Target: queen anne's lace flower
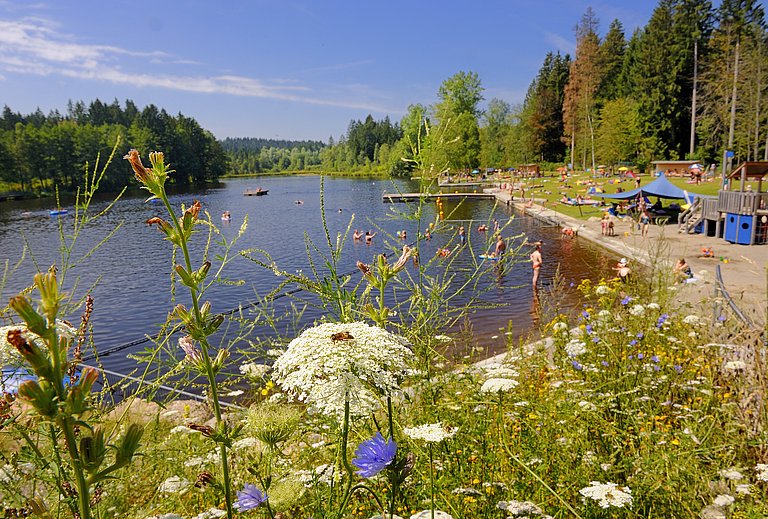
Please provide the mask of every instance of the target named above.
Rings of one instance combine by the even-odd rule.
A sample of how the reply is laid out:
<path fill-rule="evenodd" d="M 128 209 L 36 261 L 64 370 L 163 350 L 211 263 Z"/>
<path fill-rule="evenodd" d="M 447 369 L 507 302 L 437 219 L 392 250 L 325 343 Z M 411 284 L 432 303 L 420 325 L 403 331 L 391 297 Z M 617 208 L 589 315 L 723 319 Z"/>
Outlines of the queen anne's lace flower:
<path fill-rule="evenodd" d="M 683 323 L 691 325 L 695 325 L 699 324 L 699 317 L 695 315 L 691 314 L 692 315 L 688 315 L 682 319 Z"/>
<path fill-rule="evenodd" d="M 596 295 L 604 295 L 609 294 L 611 290 L 608 286 L 604 285 L 598 285 L 595 290 Z"/>
<path fill-rule="evenodd" d="M 759 481 L 764 481 L 768 482 L 768 464 L 757 464 L 755 467 L 756 473 L 757 471 L 757 476 L 756 476 Z"/>
<path fill-rule="evenodd" d="M 179 494 L 184 492 L 190 488 L 191 483 L 187 480 L 178 476 L 171 476 L 161 483 L 156 491 L 161 494 Z"/>
<path fill-rule="evenodd" d="M 631 490 L 627 487 L 622 487 L 610 482 L 604 483 L 593 481 L 589 486 L 580 490 L 579 493 L 586 498 L 589 498 L 597 502 L 600 507 L 605 508 L 613 507 L 622 508 L 626 505 L 631 505 L 632 501 Z"/>
<path fill-rule="evenodd" d="M 506 392 L 510 391 L 519 385 L 519 384 L 516 380 L 503 378 L 492 378 L 485 381 L 480 390 L 483 393 L 491 393 Z"/>
<path fill-rule="evenodd" d="M 729 506 L 735 502 L 735 498 L 733 496 L 726 494 L 720 494 L 713 500 L 714 504 L 721 507 L 725 507 Z"/>
<path fill-rule="evenodd" d="M 586 345 L 584 342 L 573 339 L 565 345 L 565 350 L 569 357 L 576 357 L 583 354 L 587 352 Z"/>
<path fill-rule="evenodd" d="M 22 358 L 16 349 L 8 342 L 7 338 L 8 332 L 16 330 L 21 331 L 24 338 L 28 341 L 35 341 L 39 339 L 39 336 L 28 331 L 25 325 L 9 325 L 0 327 L 0 367 L 8 365 L 17 365 L 21 362 Z M 77 335 L 77 330 L 62 321 L 58 320 L 56 322 L 58 335 L 71 340 Z M 42 346 L 41 341 L 36 344 Z"/>
<path fill-rule="evenodd" d="M 306 330 L 290 343 L 285 353 L 275 361 L 273 378 L 284 390 L 299 400 L 306 403 L 321 413 L 340 420 L 344 417 L 345 401 L 349 402 L 351 416 L 364 416 L 379 407 L 379 396 L 399 392 L 399 379 L 405 372 L 408 362 L 413 356 L 410 345 L 404 338 L 377 327 L 373 327 L 361 322 L 340 324 L 325 323 Z"/>
<path fill-rule="evenodd" d="M 413 439 L 422 440 L 428 442 L 439 442 L 445 439 L 452 438 L 456 433 L 458 429 L 444 426 L 440 422 L 432 424 L 427 424 L 411 428 L 404 428 L 404 434 Z"/>
<path fill-rule="evenodd" d="M 645 311 L 645 307 L 641 304 L 637 304 L 630 308 L 629 313 L 634 316 L 640 316 L 644 315 Z"/>

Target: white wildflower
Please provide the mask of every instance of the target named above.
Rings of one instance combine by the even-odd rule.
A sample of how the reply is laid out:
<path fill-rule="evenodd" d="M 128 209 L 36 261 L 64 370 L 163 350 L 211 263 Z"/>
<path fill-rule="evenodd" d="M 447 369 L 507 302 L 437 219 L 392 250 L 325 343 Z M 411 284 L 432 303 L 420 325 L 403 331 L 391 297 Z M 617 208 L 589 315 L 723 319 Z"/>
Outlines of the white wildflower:
<path fill-rule="evenodd" d="M 184 466 L 187 467 L 198 467 L 203 465 L 207 462 L 204 458 L 197 456 L 189 458 L 185 461 L 184 462 Z"/>
<path fill-rule="evenodd" d="M 438 510 L 424 510 L 416 514 L 411 515 L 409 519 L 454 519 L 451 515 L 445 512 Z"/>
<path fill-rule="evenodd" d="M 432 424 L 427 424 L 411 428 L 404 428 L 404 434 L 410 438 L 436 443 L 454 436 L 459 428 L 453 427 L 446 427 L 439 422 Z"/>
<path fill-rule="evenodd" d="M 739 471 L 734 468 L 730 468 L 728 469 L 724 469 L 719 471 L 719 475 L 725 479 L 735 481 L 744 479 L 744 477 Z"/>
<path fill-rule="evenodd" d="M 267 357 L 276 358 L 280 357 L 284 352 L 284 350 L 280 349 L 269 349 L 265 352 Z"/>
<path fill-rule="evenodd" d="M 757 480 L 762 481 L 768 482 L 768 464 L 758 464 L 755 466 L 755 470 L 757 473 Z"/>
<path fill-rule="evenodd" d="M 583 496 L 596 501 L 601 508 L 608 508 L 612 506 L 622 508 L 626 505 L 631 506 L 632 502 L 631 490 L 627 487 L 621 487 L 611 482 L 604 483 L 593 481 L 589 486 L 582 489 L 578 492 Z"/>
<path fill-rule="evenodd" d="M 609 294 L 611 290 L 608 286 L 604 285 L 598 285 L 595 290 L 596 295 L 604 295 Z"/>
<path fill-rule="evenodd" d="M 167 513 L 162 515 L 154 516 L 150 516 L 146 519 L 183 519 L 183 517 L 175 513 Z"/>
<path fill-rule="evenodd" d="M 225 394 L 225 396 L 231 397 L 235 397 L 240 396 L 244 394 L 244 391 L 242 390 L 234 390 Z"/>
<path fill-rule="evenodd" d="M 211 508 L 199 514 L 192 519 L 215 519 L 226 516 L 227 512 L 223 510 L 216 508 Z"/>
<path fill-rule="evenodd" d="M 751 485 L 747 484 L 737 484 L 735 487 L 735 492 L 740 495 L 749 495 L 751 492 Z"/>
<path fill-rule="evenodd" d="M 714 504 L 721 507 L 725 507 L 729 506 L 734 503 L 735 499 L 732 495 L 722 494 L 717 496 L 714 500 Z"/>
<path fill-rule="evenodd" d="M 435 341 L 439 343 L 448 343 L 452 341 L 452 338 L 446 335 L 436 335 L 434 338 Z"/>
<path fill-rule="evenodd" d="M 612 464 L 608 463 L 603 463 L 599 465 L 601 469 L 606 472 L 610 470 L 612 468 Z"/>
<path fill-rule="evenodd" d="M 158 486 L 157 492 L 163 494 L 179 494 L 183 493 L 191 487 L 191 483 L 187 480 L 178 476 L 171 476 Z"/>
<path fill-rule="evenodd" d="M 197 434 L 200 432 L 183 425 L 179 425 L 174 427 L 170 430 L 170 434 L 177 434 L 181 433 L 186 434 Z"/>
<path fill-rule="evenodd" d="M 380 328 L 371 326 L 361 322 L 349 323 L 325 323 L 306 330 L 290 343 L 285 353 L 275 361 L 273 378 L 286 391 L 323 414 L 340 420 L 344 418 L 345 402 L 349 403 L 350 415 L 354 417 L 366 416 L 379 407 L 379 395 L 399 392 L 399 380 L 413 354 L 406 339 Z"/>
<path fill-rule="evenodd" d="M 0 367 L 9 365 L 13 366 L 17 366 L 21 363 L 22 358 L 18 350 L 7 341 L 8 332 L 17 330 L 22 333 L 22 337 L 28 341 L 34 341 L 40 348 L 45 348 L 39 336 L 27 330 L 26 326 L 22 325 L 10 325 L 0 327 Z M 59 336 L 71 340 L 77 335 L 77 330 L 62 321 L 56 320 L 56 326 Z"/>
<path fill-rule="evenodd" d="M 651 302 L 646 305 L 647 308 L 650 309 L 654 310 L 658 310 L 660 309 L 660 305 L 659 304 L 655 302 Z"/>
<path fill-rule="evenodd" d="M 556 322 L 553 326 L 553 331 L 558 332 L 565 331 L 568 327 L 567 323 L 561 322 Z"/>
<path fill-rule="evenodd" d="M 597 406 L 594 404 L 590 402 L 586 401 L 581 401 L 577 404 L 581 409 L 585 411 L 589 411 L 593 412 L 597 410 Z"/>
<path fill-rule="evenodd" d="M 505 511 L 513 516 L 521 516 L 542 515 L 543 513 L 542 509 L 533 503 L 528 501 L 517 501 L 513 500 L 511 501 L 501 501 L 497 503 L 497 508 Z"/>
<path fill-rule="evenodd" d="M 573 339 L 565 345 L 565 350 L 569 357 L 576 357 L 583 354 L 587 352 L 586 344 L 583 342 Z"/>
<path fill-rule="evenodd" d="M 736 371 L 743 370 L 746 368 L 746 364 L 742 361 L 741 361 L 735 360 L 737 361 L 729 361 L 725 363 L 724 368 L 725 370 L 732 371 Z"/>
<path fill-rule="evenodd" d="M 722 507 L 715 505 L 708 505 L 707 507 L 703 508 L 700 514 L 701 519 L 727 519 L 726 514 Z"/>
<path fill-rule="evenodd" d="M 601 320 L 605 320 L 611 317 L 612 313 L 608 310 L 600 310 L 597 315 L 597 317 Z"/>
<path fill-rule="evenodd" d="M 643 316 L 645 312 L 645 308 L 644 306 L 640 304 L 636 304 L 630 308 L 629 313 L 634 316 Z"/>
<path fill-rule="evenodd" d="M 482 492 L 476 489 L 472 488 L 467 488 L 459 487 L 461 488 L 456 488 L 451 491 L 452 494 L 459 495 L 478 496 L 482 496 Z"/>
<path fill-rule="evenodd" d="M 251 363 L 245 363 L 240 366 L 239 369 L 242 374 L 252 379 L 260 379 L 264 377 L 267 373 L 269 369 L 269 366 L 253 362 Z"/>
<path fill-rule="evenodd" d="M 685 324 L 694 325 L 698 325 L 700 320 L 698 316 L 696 315 L 690 314 L 692 315 L 688 315 L 681 320 Z"/>
<path fill-rule="evenodd" d="M 483 393 L 490 393 L 507 392 L 512 390 L 520 384 L 516 380 L 503 378 L 492 378 L 485 381 L 480 390 Z"/>
<path fill-rule="evenodd" d="M 253 448 L 259 446 L 259 440 L 253 437 L 245 437 L 241 439 L 236 441 L 232 445 L 233 450 L 239 450 Z"/>

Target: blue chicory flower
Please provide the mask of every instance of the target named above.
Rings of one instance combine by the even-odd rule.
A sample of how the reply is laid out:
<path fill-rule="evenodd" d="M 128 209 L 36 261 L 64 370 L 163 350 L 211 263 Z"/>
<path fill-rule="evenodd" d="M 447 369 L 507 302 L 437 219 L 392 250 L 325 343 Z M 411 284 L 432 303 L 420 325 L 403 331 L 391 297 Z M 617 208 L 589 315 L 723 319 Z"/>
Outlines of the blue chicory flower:
<path fill-rule="evenodd" d="M 631 297 L 627 296 L 626 296 L 621 300 L 621 304 L 626 306 L 632 299 Z"/>
<path fill-rule="evenodd" d="M 242 491 L 237 491 L 237 500 L 233 507 L 237 508 L 240 511 L 248 511 L 256 508 L 267 500 L 268 496 L 255 486 L 254 484 L 246 483 Z"/>
<path fill-rule="evenodd" d="M 601 364 L 605 367 L 609 367 L 609 363 L 607 361 L 603 360 L 602 359 Z"/>
<path fill-rule="evenodd" d="M 682 366 L 678 365 L 675 365 L 674 368 L 677 373 L 682 373 L 683 369 Z"/>
<path fill-rule="evenodd" d="M 635 346 L 637 344 L 637 340 L 634 339 L 629 342 L 630 347 L 631 346 Z"/>
<path fill-rule="evenodd" d="M 590 334 L 593 333 L 593 328 L 591 324 L 587 324 L 585 327 L 586 332 Z M 587 315 L 588 317 L 588 314 Z"/>
<path fill-rule="evenodd" d="M 635 336 L 639 339 L 643 339 L 644 335 L 643 332 L 640 332 Z"/>
<path fill-rule="evenodd" d="M 600 338 L 596 336 L 592 338 L 592 342 L 594 343 L 598 343 L 600 340 Z"/>
<path fill-rule="evenodd" d="M 726 316 L 721 314 L 718 318 L 718 321 L 722 322 L 726 320 Z"/>
<path fill-rule="evenodd" d="M 583 367 L 578 361 L 574 360 L 571 363 L 573 368 L 578 371 L 580 371 L 584 368 Z"/>
<path fill-rule="evenodd" d="M 357 447 L 352 464 L 359 469 L 356 473 L 362 477 L 369 478 L 374 476 L 383 470 L 392 463 L 395 457 L 397 449 L 397 445 L 391 437 L 387 442 L 379 431 L 377 432 L 372 439 L 364 441 Z"/>
<path fill-rule="evenodd" d="M 659 357 L 657 355 L 653 355 L 651 358 L 651 361 L 655 363 L 659 363 L 660 361 Z"/>
<path fill-rule="evenodd" d="M 638 360 L 642 360 L 644 358 L 644 354 L 640 353 L 638 353 L 637 358 Z"/>

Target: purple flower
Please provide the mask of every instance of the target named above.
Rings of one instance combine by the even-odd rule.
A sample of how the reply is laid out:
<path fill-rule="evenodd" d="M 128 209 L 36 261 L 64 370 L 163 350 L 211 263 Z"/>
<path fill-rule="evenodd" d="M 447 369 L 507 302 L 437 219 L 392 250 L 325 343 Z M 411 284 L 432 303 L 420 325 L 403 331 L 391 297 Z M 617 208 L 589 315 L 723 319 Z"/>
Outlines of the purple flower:
<path fill-rule="evenodd" d="M 593 337 L 592 340 L 593 343 L 598 343 L 600 340 L 600 338 L 596 336 L 597 337 Z"/>
<path fill-rule="evenodd" d="M 583 367 L 578 361 L 574 360 L 571 363 L 573 368 L 578 371 L 582 371 Z"/>
<path fill-rule="evenodd" d="M 639 339 L 643 339 L 644 335 L 643 332 L 640 332 L 635 336 Z"/>
<path fill-rule="evenodd" d="M 682 366 L 678 365 L 675 365 L 674 368 L 677 373 L 682 373 L 683 369 Z"/>
<path fill-rule="evenodd" d="M 637 359 L 640 360 L 642 360 L 644 358 L 644 354 L 640 353 L 637 355 Z"/>
<path fill-rule="evenodd" d="M 367 479 L 374 476 L 383 470 L 393 462 L 398 447 L 392 438 L 386 442 L 380 432 L 377 432 L 372 439 L 363 442 L 357 447 L 352 464 L 359 469 L 356 473 Z"/>
<path fill-rule="evenodd" d="M 237 500 L 233 507 L 237 508 L 240 511 L 246 511 L 254 509 L 267 500 L 268 496 L 255 486 L 254 484 L 246 483 L 242 491 L 237 491 Z"/>
<path fill-rule="evenodd" d="M 593 328 L 591 324 L 587 324 L 585 327 L 586 332 L 590 334 L 593 333 Z"/>
<path fill-rule="evenodd" d="M 621 300 L 621 304 L 623 305 L 627 305 L 632 299 L 631 297 L 627 296 L 626 296 Z"/>
<path fill-rule="evenodd" d="M 656 326 L 657 328 L 661 328 L 668 318 L 669 317 L 668 314 L 664 313 L 658 318 Z"/>
<path fill-rule="evenodd" d="M 575 283 L 573 282 L 571 282 L 570 285 L 571 288 L 575 286 Z"/>
<path fill-rule="evenodd" d="M 635 346 L 637 344 L 637 340 L 634 339 L 629 342 L 630 347 L 631 346 Z"/>
<path fill-rule="evenodd" d="M 651 361 L 655 363 L 659 363 L 660 360 L 658 356 L 657 355 L 653 355 L 651 358 Z"/>
<path fill-rule="evenodd" d="M 589 319 L 590 316 L 588 312 L 586 311 L 582 311 L 582 314 L 581 314 L 584 319 Z"/>
<path fill-rule="evenodd" d="M 605 367 L 609 367 L 609 363 L 607 361 L 603 360 L 602 359 L 601 364 Z"/>

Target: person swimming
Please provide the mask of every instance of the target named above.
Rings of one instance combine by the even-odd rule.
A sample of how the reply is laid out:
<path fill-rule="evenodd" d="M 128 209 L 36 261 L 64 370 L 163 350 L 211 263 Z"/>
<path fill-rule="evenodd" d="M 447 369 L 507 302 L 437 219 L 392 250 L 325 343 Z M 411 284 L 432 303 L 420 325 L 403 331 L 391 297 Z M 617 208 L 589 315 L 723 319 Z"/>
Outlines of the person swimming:
<path fill-rule="evenodd" d="M 366 231 L 365 236 L 365 241 L 367 245 L 373 244 L 372 243 L 372 241 L 376 233 L 372 233 L 371 231 Z"/>
<path fill-rule="evenodd" d="M 363 234 L 362 231 L 355 229 L 353 234 L 353 238 L 355 241 L 359 241 L 363 238 Z"/>

